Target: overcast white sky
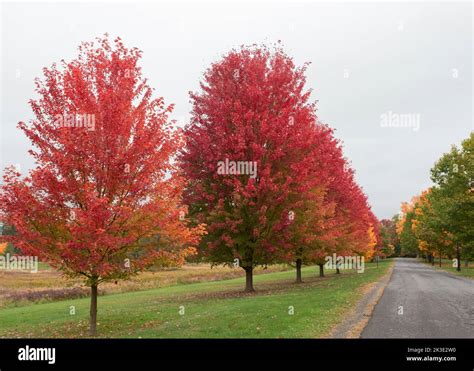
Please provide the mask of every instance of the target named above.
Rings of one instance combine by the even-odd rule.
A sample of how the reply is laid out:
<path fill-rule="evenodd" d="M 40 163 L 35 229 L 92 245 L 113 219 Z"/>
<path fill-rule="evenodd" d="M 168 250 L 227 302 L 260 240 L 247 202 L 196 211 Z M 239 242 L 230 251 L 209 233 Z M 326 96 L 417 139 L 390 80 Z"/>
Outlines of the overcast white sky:
<path fill-rule="evenodd" d="M 209 64 L 231 48 L 243 44 L 282 41 L 287 51 L 299 65 L 306 61 L 312 62 L 308 72 L 308 86 L 314 89 L 313 98 L 319 100 L 319 118 L 336 129 L 336 136 L 344 141 L 344 151 L 356 171 L 356 177 L 366 193 L 376 215 L 380 218 L 388 218 L 398 212 L 400 204 L 430 185 L 429 170 L 435 161 L 454 144 L 467 137 L 473 128 L 472 105 L 472 3 L 328 3 L 248 3 L 221 4 L 195 2 L 191 4 L 137 3 L 3 3 L 1 18 L 1 149 L 0 167 L 19 163 L 23 172 L 34 165 L 27 152 L 30 144 L 16 126 L 18 121 L 33 118 L 27 101 L 34 96 L 34 78 L 41 75 L 41 69 L 61 60 L 74 58 L 80 41 L 92 40 L 107 31 L 112 37 L 120 36 L 126 45 L 139 47 L 144 52 L 142 62 L 143 71 L 158 95 L 163 96 L 166 102 L 175 104 L 174 118 L 184 123 L 190 109 L 187 91 L 197 89 L 199 80 Z M 420 129 L 381 127 L 381 116 L 390 111 L 395 114 L 414 114 L 420 117 Z"/>

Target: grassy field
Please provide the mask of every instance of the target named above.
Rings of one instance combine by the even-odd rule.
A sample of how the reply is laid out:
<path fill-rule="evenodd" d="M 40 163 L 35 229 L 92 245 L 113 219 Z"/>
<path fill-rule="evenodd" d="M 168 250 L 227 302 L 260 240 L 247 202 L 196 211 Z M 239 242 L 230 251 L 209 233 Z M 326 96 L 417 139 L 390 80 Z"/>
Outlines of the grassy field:
<path fill-rule="evenodd" d="M 38 273 L 15 271 L 0 271 L 0 308 L 28 305 L 35 303 L 43 303 L 53 301 L 85 297 L 89 295 L 89 290 L 83 286 L 82 281 L 67 279 L 44 263 L 40 263 Z M 101 285 L 101 294 L 120 293 L 165 287 L 174 285 L 195 283 L 243 277 L 245 273 L 242 269 L 237 269 L 221 266 L 211 268 L 210 264 L 188 264 L 180 268 L 143 272 L 133 277 L 129 280 L 120 280 L 116 282 L 108 282 Z M 266 270 L 260 267 L 256 268 L 256 274 L 268 273 L 288 270 L 287 264 L 269 266 Z"/>
<path fill-rule="evenodd" d="M 354 271 L 344 271 L 339 276 L 330 270 L 325 278 L 318 278 L 316 267 L 307 267 L 303 269 L 304 284 L 294 285 L 294 271 L 260 274 L 255 277 L 256 292 L 248 295 L 242 292 L 243 278 L 188 284 L 180 284 L 156 289 L 114 294 L 99 297 L 98 331 L 100 337 L 138 338 L 204 338 L 265 338 L 323 337 L 337 324 L 362 295 L 362 290 L 366 284 L 376 281 L 387 271 L 392 262 L 384 260 L 378 268 L 373 263 L 366 264 L 364 273 L 360 274 Z M 82 298 L 3 309 L 0 310 L 0 337 L 87 337 L 89 298 Z M 72 305 L 76 314 L 71 314 Z"/>
<path fill-rule="evenodd" d="M 438 258 L 437 258 L 433 267 L 437 269 L 441 269 L 447 271 L 456 275 L 462 276 L 474 279 L 474 262 L 470 262 L 468 267 L 465 267 L 464 261 L 462 262 L 461 267 L 461 271 L 459 272 L 455 270 L 457 269 L 453 267 L 453 261 L 448 259 L 442 259 L 442 263 L 440 267 Z M 422 260 L 425 263 L 431 265 L 431 264 L 426 261 Z"/>

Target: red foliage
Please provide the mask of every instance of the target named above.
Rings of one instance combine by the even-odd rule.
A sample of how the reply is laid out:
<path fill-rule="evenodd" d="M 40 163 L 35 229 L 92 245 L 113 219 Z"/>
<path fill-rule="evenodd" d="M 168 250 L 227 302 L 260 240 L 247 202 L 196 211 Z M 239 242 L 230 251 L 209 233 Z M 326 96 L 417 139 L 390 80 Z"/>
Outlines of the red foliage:
<path fill-rule="evenodd" d="M 274 234 L 286 225 L 288 211 L 293 202 L 294 196 L 308 188 L 310 184 L 314 147 L 314 104 L 308 101 L 310 92 L 304 90 L 306 66 L 296 68 L 292 60 L 278 48 L 273 52 L 264 47 L 244 47 L 239 50 L 233 50 L 208 70 L 201 85 L 201 92 L 191 94 L 193 105 L 192 120 L 185 130 L 187 146 L 181 157 L 182 169 L 188 180 L 185 199 L 197 221 L 207 223 L 209 232 L 201 246 L 213 262 L 230 263 L 236 258 L 240 258 L 242 268 L 250 269 L 255 265 L 271 262 L 277 247 Z M 245 161 L 256 164 L 257 172 L 254 177 L 250 174 L 218 174 L 219 161 L 231 161 Z"/>
<path fill-rule="evenodd" d="M 60 70 L 56 65 L 44 69 L 44 79 L 36 79 L 36 90 L 40 99 L 29 101 L 36 118 L 29 123 L 19 122 L 19 127 L 32 142 L 34 149 L 30 151 L 36 162 L 36 168 L 23 179 L 11 169 L 6 172 L 0 196 L 0 206 L 3 221 L 15 227 L 17 234 L 8 238 L 26 254 L 35 255 L 71 276 L 82 275 L 92 284 L 127 276 L 144 268 L 158 259 L 182 261 L 185 255 L 194 252 L 190 247 L 198 242 L 200 227 L 196 230 L 189 230 L 179 215 L 187 210 L 180 205 L 182 180 L 173 174 L 174 170 L 170 159 L 180 147 L 180 136 L 172 129 L 167 117 L 173 106 L 165 106 L 162 98 L 152 98 L 152 90 L 142 76 L 138 62 L 142 54 L 137 48 L 127 49 L 118 37 L 111 46 L 107 38 L 98 39 L 98 44 L 84 43 L 80 46 L 78 58 L 68 63 L 62 61 Z"/>
<path fill-rule="evenodd" d="M 348 168 L 339 145 L 329 128 L 317 122 L 315 103 L 309 101 L 310 91 L 305 90 L 305 65 L 299 69 L 278 46 L 273 50 L 263 47 L 251 46 L 231 51 L 205 73 L 200 92 L 190 94 L 193 106 L 191 123 L 185 129 L 186 146 L 180 157 L 181 167 L 188 182 L 185 191 L 185 200 L 195 223 L 207 223 L 208 233 L 200 245 L 202 253 L 214 263 L 231 264 L 237 257 L 244 269 L 251 272 L 254 265 L 296 259 L 303 243 L 313 246 L 305 256 L 313 261 L 322 258 L 340 246 L 343 238 L 351 242 L 351 252 L 364 250 L 372 215 L 364 195 L 353 179 L 352 171 Z M 257 174 L 220 174 L 220 161 L 256 163 Z M 292 211 L 297 217 L 292 223 L 288 216 Z"/>

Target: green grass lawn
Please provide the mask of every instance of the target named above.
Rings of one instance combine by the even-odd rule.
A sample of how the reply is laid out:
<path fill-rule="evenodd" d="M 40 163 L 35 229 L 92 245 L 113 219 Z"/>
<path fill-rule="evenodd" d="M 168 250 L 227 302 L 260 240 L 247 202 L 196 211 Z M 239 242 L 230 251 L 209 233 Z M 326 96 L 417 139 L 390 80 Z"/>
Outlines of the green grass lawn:
<path fill-rule="evenodd" d="M 303 285 L 294 284 L 294 271 L 272 273 L 255 276 L 254 283 L 257 292 L 253 294 L 242 294 L 244 278 L 172 286 L 156 289 L 99 296 L 98 331 L 100 337 L 137 338 L 274 338 L 321 337 L 328 333 L 343 317 L 362 295 L 362 287 L 379 279 L 388 269 L 392 262 L 388 260 L 380 263 L 378 268 L 372 263 L 365 264 L 365 272 L 343 271 L 339 276 L 330 270 L 324 278 L 317 277 L 318 267 L 307 267 L 303 269 Z M 87 337 L 89 299 L 76 299 L 10 308 L 0 310 L 0 337 Z M 75 307 L 75 315 L 70 314 L 71 306 Z M 179 314 L 180 310 L 184 309 L 184 314 Z M 295 314 L 290 314 L 292 307 Z"/>
<path fill-rule="evenodd" d="M 441 268 L 439 265 L 439 261 L 437 258 L 433 267 L 437 269 L 442 269 L 449 272 L 457 275 L 466 277 L 474 279 L 474 262 L 469 262 L 469 266 L 465 268 L 465 263 L 463 260 L 461 266 L 461 270 L 459 273 L 453 266 L 453 261 L 448 259 L 442 259 L 442 264 Z M 422 261 L 427 264 L 432 265 L 426 261 Z"/>

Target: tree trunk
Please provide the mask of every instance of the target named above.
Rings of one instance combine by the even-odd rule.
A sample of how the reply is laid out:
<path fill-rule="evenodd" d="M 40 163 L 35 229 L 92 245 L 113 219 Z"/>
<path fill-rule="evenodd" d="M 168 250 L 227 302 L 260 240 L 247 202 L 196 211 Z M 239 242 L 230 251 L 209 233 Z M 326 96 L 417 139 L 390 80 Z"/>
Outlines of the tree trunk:
<path fill-rule="evenodd" d="M 457 246 L 456 249 L 457 268 L 456 269 L 458 272 L 461 271 L 461 250 L 459 246 Z"/>
<path fill-rule="evenodd" d="M 302 259 L 297 259 L 296 262 L 296 283 L 302 283 L 302 275 L 301 271 L 302 263 Z"/>
<path fill-rule="evenodd" d="M 89 335 L 93 337 L 97 336 L 97 304 L 98 288 L 97 284 L 92 284 L 91 287 L 91 293 L 90 314 L 90 324 Z"/>
<path fill-rule="evenodd" d="M 440 253 L 439 260 L 439 267 L 442 267 L 442 258 Z"/>
<path fill-rule="evenodd" d="M 251 267 L 246 267 L 244 268 L 246 273 L 246 283 L 245 292 L 251 292 L 255 291 L 253 285 L 253 266 L 249 266 Z"/>
<path fill-rule="evenodd" d="M 323 264 L 319 264 L 319 275 L 320 277 L 324 277 L 324 266 Z"/>

